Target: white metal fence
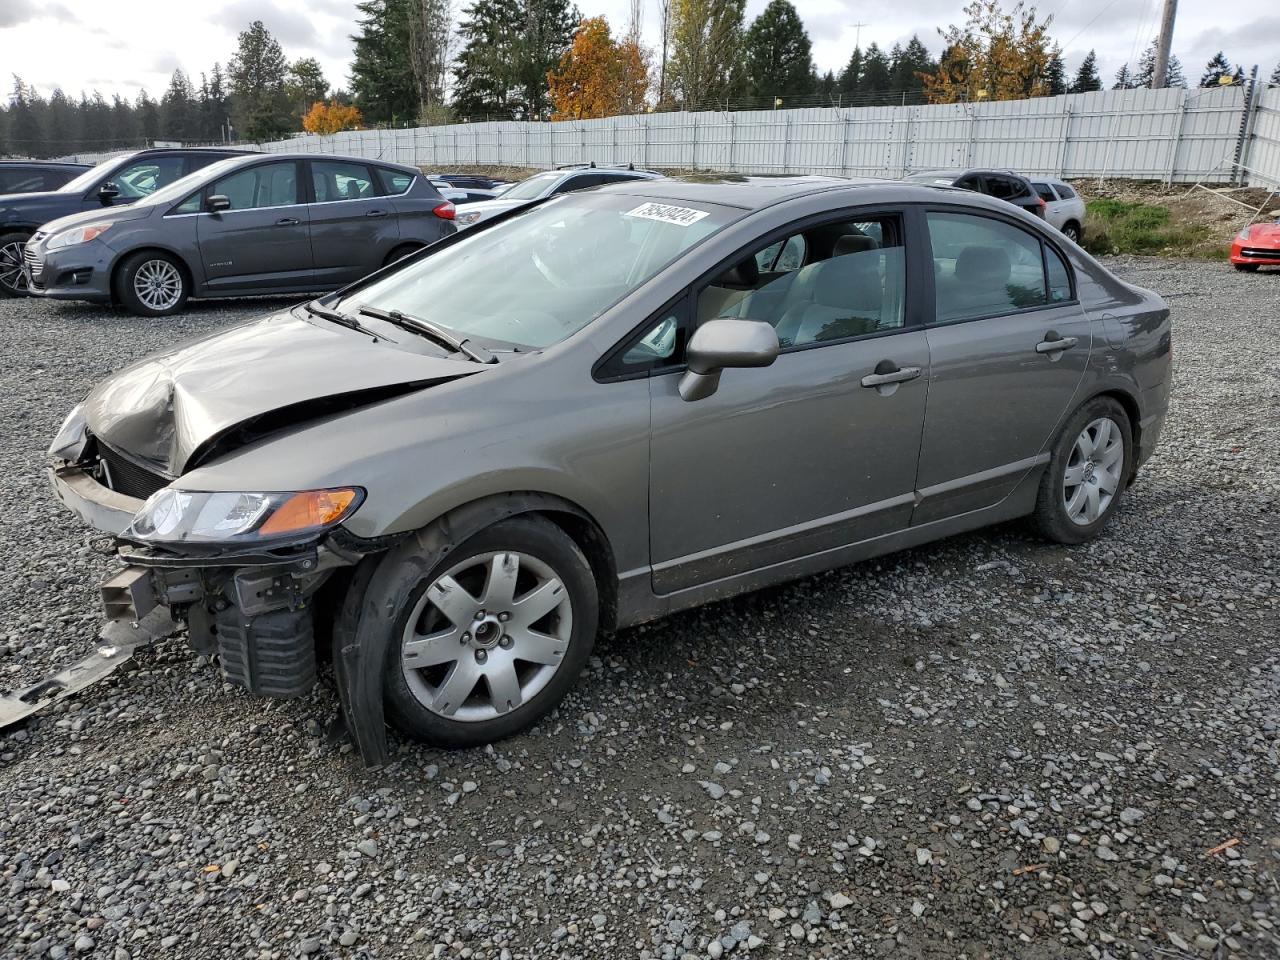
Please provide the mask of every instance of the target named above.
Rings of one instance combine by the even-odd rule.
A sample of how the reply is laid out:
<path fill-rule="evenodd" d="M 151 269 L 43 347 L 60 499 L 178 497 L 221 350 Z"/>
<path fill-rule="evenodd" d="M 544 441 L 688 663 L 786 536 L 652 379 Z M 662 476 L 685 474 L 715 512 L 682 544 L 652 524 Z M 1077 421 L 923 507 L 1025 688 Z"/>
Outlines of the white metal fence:
<path fill-rule="evenodd" d="M 489 165 L 546 168 L 572 163 L 627 164 L 656 169 L 700 169 L 747 173 L 798 173 L 890 177 L 941 167 L 989 166 L 1070 178 L 1115 177 L 1180 182 L 1231 183 L 1245 179 L 1261 187 L 1280 184 L 1280 88 L 1261 88 L 1250 104 L 1243 86 L 1208 89 L 1123 90 L 989 103 L 732 112 L 662 113 L 554 123 L 505 121 L 400 129 L 352 131 L 329 136 L 302 135 L 278 141 L 248 145 L 267 151 L 343 154 L 434 167 Z"/>

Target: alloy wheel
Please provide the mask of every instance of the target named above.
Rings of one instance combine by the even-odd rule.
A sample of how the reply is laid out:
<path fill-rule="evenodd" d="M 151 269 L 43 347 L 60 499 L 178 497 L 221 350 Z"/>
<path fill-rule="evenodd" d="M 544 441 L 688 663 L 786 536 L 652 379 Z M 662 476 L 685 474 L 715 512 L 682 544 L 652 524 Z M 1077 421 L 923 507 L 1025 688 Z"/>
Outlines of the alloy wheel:
<path fill-rule="evenodd" d="M 16 294 L 24 294 L 28 289 L 28 283 L 23 268 L 24 243 L 20 241 L 14 241 L 6 244 L 0 248 L 0 283 L 8 292 Z"/>
<path fill-rule="evenodd" d="M 176 306 L 181 299 L 183 290 L 183 278 L 177 267 L 169 261 L 161 259 L 146 260 L 139 266 L 133 277 L 133 289 L 140 302 L 151 310 L 166 311 Z"/>
<path fill-rule="evenodd" d="M 1063 231 L 1064 235 L 1073 242 L 1079 242 L 1080 235 L 1078 229 L 1073 225 L 1068 225 Z"/>
<path fill-rule="evenodd" d="M 1073 523 L 1082 526 L 1092 525 L 1107 511 L 1120 486 L 1125 459 L 1124 439 L 1120 428 L 1111 418 L 1103 417 L 1091 421 L 1079 435 L 1073 447 L 1064 473 L 1063 502 L 1067 514 Z"/>
<path fill-rule="evenodd" d="M 547 563 L 526 553 L 502 551 L 481 554 L 458 563 L 433 581 L 420 597 L 406 623 L 401 650 L 402 671 L 411 694 L 430 711 L 457 721 L 479 722 L 493 719 L 518 709 L 544 689 L 561 665 L 569 646 L 572 628 L 572 602 L 563 581 Z"/>

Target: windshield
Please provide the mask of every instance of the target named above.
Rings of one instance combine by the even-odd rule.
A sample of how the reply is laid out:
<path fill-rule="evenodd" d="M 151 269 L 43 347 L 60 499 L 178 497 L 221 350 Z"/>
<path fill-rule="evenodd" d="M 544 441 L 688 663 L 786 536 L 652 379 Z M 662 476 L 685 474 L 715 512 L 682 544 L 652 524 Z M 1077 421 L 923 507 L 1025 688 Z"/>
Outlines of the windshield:
<path fill-rule="evenodd" d="M 563 175 L 559 173 L 544 173 L 535 175 L 505 190 L 502 194 L 502 199 L 532 200 L 540 198 L 549 187 Z"/>
<path fill-rule="evenodd" d="M 131 153 L 115 157 L 97 164 L 59 188 L 57 192 L 79 193 L 92 186 L 112 168 Z"/>
<path fill-rule="evenodd" d="M 345 297 L 339 307 L 351 313 L 362 304 L 426 319 L 463 336 L 526 348 L 543 348 L 559 342 L 592 322 L 615 302 L 651 278 L 682 253 L 742 215 L 738 209 L 684 200 L 666 204 L 619 194 L 573 194 L 552 200 L 491 228 L 468 232 L 445 248 Z"/>

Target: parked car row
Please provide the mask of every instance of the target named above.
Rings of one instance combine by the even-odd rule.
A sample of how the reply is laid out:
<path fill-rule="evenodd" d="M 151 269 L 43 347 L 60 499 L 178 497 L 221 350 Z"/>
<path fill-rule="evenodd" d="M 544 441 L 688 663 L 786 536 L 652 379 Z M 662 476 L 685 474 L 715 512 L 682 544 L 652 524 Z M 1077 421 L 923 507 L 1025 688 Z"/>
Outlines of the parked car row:
<path fill-rule="evenodd" d="M 1009 170 L 977 169 L 969 168 L 918 172 L 905 177 L 907 181 L 962 188 L 989 195 L 1013 204 L 1036 216 L 1043 218 L 1074 242 L 1079 242 L 1082 237 L 1085 214 L 1085 203 L 1069 185 L 1058 179 L 1039 179 L 1033 180 Z"/>

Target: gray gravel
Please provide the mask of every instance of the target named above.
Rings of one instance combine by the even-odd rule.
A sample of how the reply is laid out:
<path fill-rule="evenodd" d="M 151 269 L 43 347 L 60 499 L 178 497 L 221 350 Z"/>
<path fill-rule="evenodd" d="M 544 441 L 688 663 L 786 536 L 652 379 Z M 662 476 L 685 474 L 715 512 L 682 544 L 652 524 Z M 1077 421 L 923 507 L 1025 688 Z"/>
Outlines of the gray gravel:
<path fill-rule="evenodd" d="M 1280 735 L 1280 512 L 1279 275 L 1237 275 L 1221 264 L 1123 259 L 1120 272 L 1167 295 L 1175 309 L 1176 394 L 1163 445 L 1102 540 L 1078 549 L 1047 546 L 1012 524 L 716 605 L 602 641 L 577 692 L 533 733 L 481 751 L 448 753 L 396 741 L 394 766 L 369 777 L 327 732 L 335 701 L 330 688 L 283 704 L 247 698 L 174 639 L 140 655 L 136 666 L 0 738 L 0 955 L 22 957 L 589 957 L 874 956 L 969 957 L 1280 957 Z M 178 322 L 145 322 L 86 306 L 0 301 L 5 347 L 0 373 L 0 557 L 0 678 L 15 687 L 84 652 L 97 625 L 94 585 L 111 564 L 103 545 L 53 505 L 40 473 L 44 447 L 68 407 L 100 376 L 153 348 L 260 313 L 273 303 L 199 304 Z"/>

